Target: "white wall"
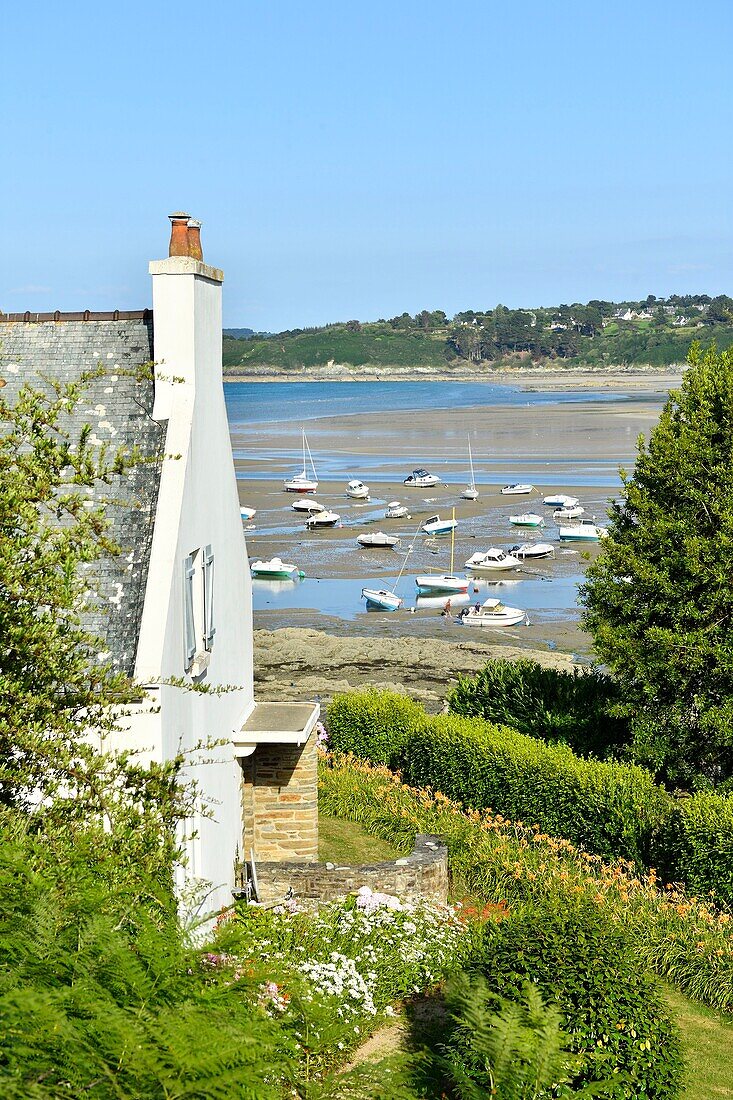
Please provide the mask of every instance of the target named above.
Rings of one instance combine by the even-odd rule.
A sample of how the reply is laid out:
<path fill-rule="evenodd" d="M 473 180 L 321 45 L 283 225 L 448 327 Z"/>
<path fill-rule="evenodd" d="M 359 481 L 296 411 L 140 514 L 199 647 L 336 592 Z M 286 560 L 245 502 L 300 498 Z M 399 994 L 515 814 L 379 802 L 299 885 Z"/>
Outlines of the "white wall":
<path fill-rule="evenodd" d="M 209 908 L 230 903 L 236 847 L 241 840 L 240 768 L 233 755 L 231 739 L 254 707 L 252 636 L 251 585 L 224 400 L 221 367 L 221 272 L 193 259 L 178 257 L 152 263 L 155 355 L 157 375 L 155 416 L 169 421 L 135 675 L 141 684 L 181 677 L 192 683 L 185 669 L 183 592 L 183 564 L 187 555 L 210 544 L 214 554 L 214 618 L 216 630 L 208 667 L 198 682 L 209 686 L 233 688 L 220 695 L 202 694 L 164 683 L 160 688 L 159 753 L 168 760 L 180 750 L 192 755 L 190 773 L 195 777 L 212 818 L 202 817 L 194 823 L 200 838 L 188 846 L 192 874 L 210 881 L 215 891 L 208 901 Z M 210 740 L 223 740 L 227 743 L 200 752 L 196 747 Z"/>

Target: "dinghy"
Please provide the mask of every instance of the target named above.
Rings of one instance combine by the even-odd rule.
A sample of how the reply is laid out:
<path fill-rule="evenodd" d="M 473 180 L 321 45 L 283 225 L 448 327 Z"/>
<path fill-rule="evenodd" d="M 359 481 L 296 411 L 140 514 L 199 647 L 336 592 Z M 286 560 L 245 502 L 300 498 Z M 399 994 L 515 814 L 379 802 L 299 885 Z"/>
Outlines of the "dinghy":
<path fill-rule="evenodd" d="M 300 512 L 312 513 L 321 512 L 326 510 L 324 506 L 316 501 L 311 499 L 298 499 L 291 504 L 291 509 Z"/>
<path fill-rule="evenodd" d="M 400 544 L 400 537 L 391 535 L 381 532 L 367 533 L 361 534 L 356 538 L 359 545 L 366 548 L 391 548 Z"/>
<path fill-rule="evenodd" d="M 346 490 L 346 495 L 351 498 L 368 500 L 370 493 L 369 487 L 359 480 L 350 480 L 347 485 Z"/>
<path fill-rule="evenodd" d="M 398 501 L 392 501 L 394 502 L 389 502 L 385 514 L 385 519 L 391 519 L 410 518 L 407 507 L 403 505 Z"/>
<path fill-rule="evenodd" d="M 424 488 L 433 486 L 440 483 L 441 479 L 437 475 L 431 474 L 425 469 L 420 468 L 414 470 L 403 482 L 405 486 Z"/>
<path fill-rule="evenodd" d="M 492 547 L 484 553 L 477 552 L 465 562 L 465 567 L 473 574 L 492 573 L 498 570 L 504 570 L 516 568 L 520 565 L 520 560 L 511 553 L 507 553 L 499 548 Z"/>
<path fill-rule="evenodd" d="M 526 620 L 526 612 L 520 609 L 506 606 L 497 598 L 489 598 L 481 604 L 479 608 L 472 607 L 461 614 L 460 619 L 461 623 L 466 626 L 483 627 L 504 627 L 516 625 Z"/>
<path fill-rule="evenodd" d="M 506 485 L 501 490 L 501 495 L 526 495 L 534 491 L 534 485 L 523 483 L 516 483 L 514 484 Z"/>
<path fill-rule="evenodd" d="M 510 516 L 509 521 L 512 525 L 520 527 L 529 527 L 533 528 L 545 526 L 544 520 L 540 515 L 533 513 L 525 513 L 518 515 Z"/>
<path fill-rule="evenodd" d="M 291 563 L 285 563 L 278 557 L 274 557 L 268 561 L 257 560 L 251 564 L 251 572 L 254 577 L 276 579 L 289 579 L 303 578 L 306 574 L 299 570 L 297 566 Z"/>
<path fill-rule="evenodd" d="M 553 517 L 555 521 L 571 521 L 579 518 L 585 513 L 585 509 L 581 506 L 568 506 L 563 508 L 557 509 L 553 512 Z"/>
<path fill-rule="evenodd" d="M 247 520 L 252 519 L 256 513 L 256 509 L 244 506 L 240 506 L 240 515 L 242 519 Z"/>
<path fill-rule="evenodd" d="M 303 452 L 303 467 L 302 472 L 296 475 L 292 479 L 284 481 L 284 490 L 290 492 L 306 493 L 315 492 L 318 487 L 318 483 L 316 471 L 304 429 L 302 430 Z M 307 476 L 306 452 L 310 461 L 312 472 L 312 477 Z"/>

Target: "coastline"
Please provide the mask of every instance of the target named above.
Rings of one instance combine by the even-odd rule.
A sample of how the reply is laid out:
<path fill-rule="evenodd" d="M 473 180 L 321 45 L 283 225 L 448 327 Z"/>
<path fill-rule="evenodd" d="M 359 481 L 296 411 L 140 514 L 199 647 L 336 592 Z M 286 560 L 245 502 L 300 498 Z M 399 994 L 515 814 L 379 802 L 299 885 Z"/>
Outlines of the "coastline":
<path fill-rule="evenodd" d="M 296 372 L 274 370 L 223 376 L 224 383 L 289 383 L 420 382 L 483 382 L 493 384 L 518 386 L 527 390 L 628 389 L 640 392 L 666 392 L 680 384 L 683 374 L 683 367 L 663 369 L 640 366 L 599 368 L 503 367 L 492 370 L 463 367 L 455 370 L 444 370 L 429 368 L 375 367 L 367 365 L 357 368 L 341 365 L 304 369 Z"/>

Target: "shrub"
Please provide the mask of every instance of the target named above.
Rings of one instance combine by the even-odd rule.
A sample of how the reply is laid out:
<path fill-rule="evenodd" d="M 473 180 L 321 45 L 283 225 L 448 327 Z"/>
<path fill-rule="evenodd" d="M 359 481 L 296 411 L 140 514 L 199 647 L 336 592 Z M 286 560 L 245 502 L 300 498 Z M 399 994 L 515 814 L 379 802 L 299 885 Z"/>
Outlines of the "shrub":
<path fill-rule="evenodd" d="M 733 921 L 730 914 L 698 899 L 688 898 L 678 889 L 660 889 L 654 872 L 638 877 L 628 865 L 606 862 L 578 850 L 567 841 L 542 834 L 538 830 L 487 812 L 466 811 L 443 795 L 409 788 L 385 768 L 375 768 L 351 758 L 336 756 L 325 761 L 319 772 L 319 805 L 329 816 L 359 822 L 366 831 L 389 841 L 404 854 L 412 849 L 416 831 L 442 835 L 448 847 L 450 871 L 455 887 L 504 910 L 502 899 L 511 904 L 541 904 L 544 898 L 584 898 L 601 909 L 630 934 L 640 967 L 647 967 L 667 978 L 691 997 L 725 1012 L 733 1012 Z"/>
<path fill-rule="evenodd" d="M 669 1100 L 679 1094 L 682 1071 L 679 1043 L 656 984 L 640 968 L 628 936 L 605 913 L 584 898 L 546 898 L 541 905 L 512 910 L 506 920 L 485 925 L 482 945 L 472 965 L 495 994 L 520 999 L 528 982 L 534 983 L 547 1003 L 556 1006 L 563 1015 L 575 1051 L 583 1056 L 583 1064 L 573 1082 L 577 1086 L 623 1074 L 620 1085 L 606 1095 Z"/>
<path fill-rule="evenodd" d="M 628 858 L 641 863 L 648 857 L 652 831 L 661 824 L 672 802 L 639 766 L 589 760 L 578 757 L 567 746 L 552 746 L 491 722 L 443 715 L 431 718 L 417 704 L 390 693 L 371 692 L 337 696 L 329 709 L 328 719 L 332 748 L 356 753 L 374 762 L 402 768 L 406 781 L 422 787 L 430 786 L 465 805 L 481 809 L 492 808 L 512 818 L 536 823 L 545 831 L 562 836 L 607 858 Z"/>
<path fill-rule="evenodd" d="M 574 668 L 570 671 L 547 668 L 532 660 L 520 659 L 515 661 L 493 660 L 474 676 L 460 676 L 456 687 L 449 693 L 447 701 L 451 712 L 464 717 L 477 717 L 510 725 L 521 732 L 553 742 L 564 742 L 581 754 L 603 757 L 624 745 L 628 739 L 628 721 L 612 714 L 619 693 L 614 681 L 595 668 Z"/>
<path fill-rule="evenodd" d="M 688 892 L 698 894 L 713 892 L 726 903 L 733 904 L 733 796 L 701 791 L 693 797 L 679 800 L 657 839 L 654 854 L 655 861 L 666 882 L 685 882 Z"/>

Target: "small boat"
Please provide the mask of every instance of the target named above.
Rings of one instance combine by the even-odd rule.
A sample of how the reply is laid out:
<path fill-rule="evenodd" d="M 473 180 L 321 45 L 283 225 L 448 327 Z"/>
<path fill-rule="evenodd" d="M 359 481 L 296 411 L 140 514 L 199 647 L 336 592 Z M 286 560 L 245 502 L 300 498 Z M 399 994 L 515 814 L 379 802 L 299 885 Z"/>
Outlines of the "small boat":
<path fill-rule="evenodd" d="M 394 502 L 389 502 L 385 514 L 385 519 L 391 519 L 410 518 L 408 508 L 400 503 L 399 501 L 392 501 Z"/>
<path fill-rule="evenodd" d="M 356 539 L 360 546 L 368 548 L 391 548 L 400 544 L 400 537 L 387 534 L 380 531 L 378 532 L 361 534 Z"/>
<path fill-rule="evenodd" d="M 450 574 L 433 574 L 418 576 L 416 582 L 419 594 L 442 593 L 454 593 L 467 592 L 469 583 L 468 578 L 458 576 L 453 573 L 455 536 L 455 510 L 453 510 L 451 533 L 451 549 Z"/>
<path fill-rule="evenodd" d="M 334 527 L 341 522 L 340 514 L 324 509 L 309 516 L 305 524 L 307 529 Z"/>
<path fill-rule="evenodd" d="M 479 494 L 476 488 L 470 440 L 470 435 L 468 441 L 468 447 L 470 471 L 471 479 L 469 484 L 461 494 L 461 498 L 469 500 L 476 500 Z"/>
<path fill-rule="evenodd" d="M 501 495 L 526 495 L 534 491 L 534 486 L 530 484 L 516 483 L 504 486 L 501 490 Z"/>
<path fill-rule="evenodd" d="M 546 497 L 542 500 L 545 506 L 557 508 L 571 508 L 577 506 L 579 502 L 578 498 L 564 494 L 558 494 Z"/>
<path fill-rule="evenodd" d="M 419 528 L 414 534 L 406 553 L 392 590 L 363 588 L 360 596 L 366 600 L 367 610 L 395 611 L 404 605 L 404 600 L 395 593 L 413 549 L 415 540 L 419 532 Z"/>
<path fill-rule="evenodd" d="M 465 566 L 470 572 L 477 574 L 515 568 L 520 565 L 520 560 L 512 554 L 506 552 L 499 548 L 492 547 L 484 553 L 477 552 L 465 562 Z"/>
<path fill-rule="evenodd" d="M 404 600 L 393 591 L 382 589 L 378 590 L 374 589 L 364 588 L 362 591 L 362 597 L 366 600 L 367 608 L 389 611 L 393 611 L 398 609 L 403 606 Z"/>
<path fill-rule="evenodd" d="M 313 513 L 325 511 L 325 507 L 316 501 L 311 499 L 304 499 L 295 500 L 290 507 L 297 512 L 302 512 Z"/>
<path fill-rule="evenodd" d="M 568 506 L 563 508 L 557 509 L 553 512 L 553 518 L 557 521 L 571 521 L 579 518 L 585 513 L 585 509 L 580 506 Z"/>
<path fill-rule="evenodd" d="M 535 513 L 525 513 L 518 515 L 510 516 L 509 521 L 513 526 L 528 527 L 545 527 L 544 519 L 539 515 Z"/>
<path fill-rule="evenodd" d="M 463 625 L 483 627 L 499 627 L 514 626 L 526 620 L 526 612 L 520 609 L 506 606 L 497 598 L 489 598 L 478 607 L 473 607 L 461 613 L 460 620 Z"/>
<path fill-rule="evenodd" d="M 515 557 L 521 560 L 530 559 L 539 559 L 555 555 L 555 548 L 552 544 L 543 542 L 527 543 L 516 545 L 510 548 L 510 553 Z"/>
<path fill-rule="evenodd" d="M 303 467 L 302 472 L 296 475 L 291 479 L 284 481 L 284 490 L 290 492 L 306 493 L 315 492 L 318 487 L 318 480 L 310 449 L 308 445 L 304 429 L 302 430 L 303 452 Z M 306 451 L 310 462 L 312 473 L 312 477 L 307 476 Z"/>
<path fill-rule="evenodd" d="M 253 518 L 256 513 L 256 509 L 244 506 L 240 506 L 240 515 L 242 519 L 248 520 Z"/>
<path fill-rule="evenodd" d="M 560 541 L 573 542 L 594 542 L 599 541 L 608 536 L 608 530 L 603 527 L 597 526 L 593 520 L 582 520 L 578 523 L 568 527 L 560 526 L 558 532 Z"/>
<path fill-rule="evenodd" d="M 278 557 L 274 557 L 268 561 L 259 560 L 252 563 L 250 568 L 253 577 L 269 578 L 274 579 L 291 579 L 302 578 L 305 576 L 304 572 L 300 571 L 297 566 L 291 563 L 285 563 Z"/>
<path fill-rule="evenodd" d="M 453 532 L 457 526 L 457 521 L 454 516 L 451 520 L 441 520 L 439 516 L 435 515 L 422 524 L 421 530 L 428 535 L 445 535 Z"/>
<path fill-rule="evenodd" d="M 441 482 L 441 479 L 437 475 L 431 474 L 425 469 L 420 468 L 413 470 L 408 477 L 404 479 L 403 484 L 407 486 L 420 488 L 431 487 Z"/>
<path fill-rule="evenodd" d="M 351 498 L 368 500 L 370 493 L 369 487 L 359 480 L 354 479 L 348 482 L 346 490 L 346 495 Z"/>

